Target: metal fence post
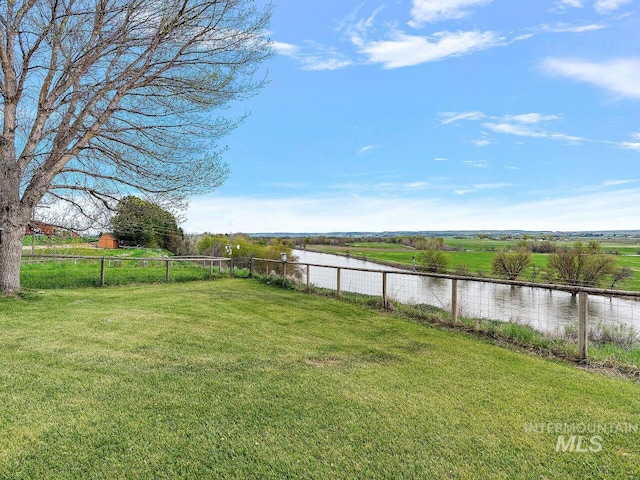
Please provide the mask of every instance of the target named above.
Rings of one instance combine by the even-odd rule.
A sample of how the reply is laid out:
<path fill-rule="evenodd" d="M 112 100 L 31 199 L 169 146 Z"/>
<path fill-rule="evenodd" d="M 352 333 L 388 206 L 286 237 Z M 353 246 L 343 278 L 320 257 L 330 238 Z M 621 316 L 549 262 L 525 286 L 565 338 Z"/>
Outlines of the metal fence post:
<path fill-rule="evenodd" d="M 451 288 L 451 324 L 454 325 L 457 323 L 458 311 L 458 288 L 457 279 L 452 279 Z"/>
<path fill-rule="evenodd" d="M 587 349 L 588 305 L 588 295 L 584 292 L 580 292 L 578 295 L 578 312 L 579 316 L 578 321 L 578 356 L 580 360 L 585 361 L 587 360 Z"/>

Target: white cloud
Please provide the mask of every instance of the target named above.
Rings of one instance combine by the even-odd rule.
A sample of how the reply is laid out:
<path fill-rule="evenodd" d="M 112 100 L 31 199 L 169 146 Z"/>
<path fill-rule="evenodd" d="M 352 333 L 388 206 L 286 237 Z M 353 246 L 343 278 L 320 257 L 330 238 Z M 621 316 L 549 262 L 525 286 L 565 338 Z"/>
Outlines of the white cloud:
<path fill-rule="evenodd" d="M 445 120 L 442 121 L 440 125 L 444 125 L 452 123 L 463 120 L 480 120 L 486 118 L 486 117 L 482 112 L 478 111 L 470 111 L 468 112 L 442 112 L 438 115 L 445 117 Z"/>
<path fill-rule="evenodd" d="M 588 141 L 588 139 L 562 133 L 551 133 L 539 128 L 535 128 L 525 123 L 511 123 L 507 122 L 497 123 L 493 123 L 489 122 L 482 125 L 496 133 L 514 135 L 523 137 L 540 138 L 544 138 L 556 140 L 562 140 L 570 142 L 577 142 Z"/>
<path fill-rule="evenodd" d="M 479 184 L 475 184 L 474 183 L 473 188 L 477 190 L 498 189 L 510 187 L 513 185 L 509 183 L 500 182 L 502 183 L 493 183 Z"/>
<path fill-rule="evenodd" d="M 332 48 L 328 48 L 313 42 L 307 42 L 307 45 L 301 46 L 283 42 L 274 42 L 273 46 L 278 54 L 292 58 L 298 61 L 301 65 L 303 70 L 313 71 L 336 70 L 344 68 L 353 64 L 353 61 L 343 55 Z"/>
<path fill-rule="evenodd" d="M 503 134 L 507 134 L 526 137 L 536 137 L 541 138 L 547 135 L 538 131 L 532 130 L 529 126 L 525 126 L 521 124 L 507 123 L 484 123 L 483 126 L 497 133 Z"/>
<path fill-rule="evenodd" d="M 599 30 L 606 28 L 605 25 L 599 24 L 592 24 L 572 25 L 570 24 L 560 23 L 552 26 L 546 25 L 542 27 L 543 31 L 555 33 L 581 33 Z"/>
<path fill-rule="evenodd" d="M 418 65 L 424 63 L 442 60 L 446 58 L 459 56 L 498 45 L 500 43 L 498 37 L 492 32 L 466 31 L 456 32 L 439 32 L 430 37 L 408 35 L 401 32 L 395 32 L 390 40 L 371 41 L 362 43 L 361 52 L 367 56 L 370 62 L 382 64 L 383 68 L 390 69 Z"/>
<path fill-rule="evenodd" d="M 616 186 L 628 184 L 632 183 L 636 183 L 639 181 L 636 179 L 628 179 L 624 180 L 610 180 L 603 182 L 603 185 L 607 187 L 612 186 Z"/>
<path fill-rule="evenodd" d="M 543 70 L 548 74 L 570 78 L 597 86 L 622 97 L 635 98 L 640 98 L 640 58 L 620 58 L 602 62 L 595 62 L 573 59 L 551 58 L 545 60 L 542 64 Z"/>
<path fill-rule="evenodd" d="M 408 183 L 404 185 L 405 189 L 410 190 L 423 190 L 428 188 L 432 185 L 426 182 L 418 181 L 414 182 Z"/>
<path fill-rule="evenodd" d="M 297 56 L 299 50 L 298 46 L 292 44 L 281 42 L 276 42 L 274 41 L 272 45 L 278 54 L 286 56 L 293 57 Z"/>
<path fill-rule="evenodd" d="M 583 5 L 584 0 L 559 0 L 558 5 L 558 6 L 563 7 L 568 7 L 581 8 L 585 5 Z"/>
<path fill-rule="evenodd" d="M 597 12 L 603 14 L 610 14 L 624 5 L 630 3 L 632 0 L 596 0 L 594 7 Z"/>
<path fill-rule="evenodd" d="M 465 165 L 476 168 L 487 168 L 489 164 L 485 161 L 480 161 L 469 160 L 461 162 Z"/>
<path fill-rule="evenodd" d="M 367 145 L 358 150 L 357 155 L 362 155 L 374 149 L 376 147 L 372 145 Z"/>
<path fill-rule="evenodd" d="M 430 23 L 445 20 L 462 18 L 466 16 L 470 13 L 469 8 L 471 7 L 482 6 L 490 3 L 494 0 L 413 0 L 413 6 L 411 10 L 412 19 L 408 24 L 417 29 L 426 23 Z"/>
<path fill-rule="evenodd" d="M 491 142 L 489 140 L 485 139 L 481 139 L 477 140 L 473 140 L 469 143 L 471 143 L 479 147 L 483 147 L 491 144 Z"/>
<path fill-rule="evenodd" d="M 349 194 L 327 197 L 292 197 L 283 199 L 209 196 L 192 200 L 184 227 L 187 232 L 202 232 L 207 231 L 219 233 L 242 232 L 304 232 L 418 230 L 472 230 L 476 229 L 577 230 L 629 229 L 629 225 L 640 225 L 640 188 L 615 190 L 607 189 L 601 192 L 541 200 L 527 201 L 500 198 L 490 199 L 466 198 L 461 188 L 452 199 L 430 198 L 417 199 L 403 196 L 375 197 Z"/>
<path fill-rule="evenodd" d="M 505 121 L 512 122 L 516 122 L 528 124 L 536 124 L 544 121 L 557 120 L 560 118 L 558 115 L 543 115 L 539 113 L 526 113 L 528 114 L 508 115 L 503 117 Z"/>

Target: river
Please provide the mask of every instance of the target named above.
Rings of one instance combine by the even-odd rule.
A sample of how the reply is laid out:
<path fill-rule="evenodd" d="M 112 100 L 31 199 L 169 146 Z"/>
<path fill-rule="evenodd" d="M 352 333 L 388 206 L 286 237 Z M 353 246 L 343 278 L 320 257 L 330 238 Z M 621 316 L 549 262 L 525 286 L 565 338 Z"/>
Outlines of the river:
<path fill-rule="evenodd" d="M 567 292 L 534 287 L 515 286 L 469 281 L 458 281 L 458 296 L 459 314 L 463 316 L 516 322 L 553 335 L 562 335 L 577 328 L 578 310 L 577 297 Z M 377 273 L 346 270 L 347 268 L 381 270 L 387 271 L 387 290 L 389 298 L 402 303 L 431 305 L 449 310 L 451 305 L 451 280 L 402 274 L 403 270 L 353 258 L 299 250 L 294 250 L 299 262 L 343 268 L 341 272 L 341 290 L 378 296 L 382 296 L 382 273 Z M 604 327 L 614 328 L 617 332 L 632 336 L 634 332 L 640 332 L 640 302 L 616 297 L 608 297 L 590 294 L 588 308 L 590 330 L 602 331 Z M 310 267 L 310 283 L 321 288 L 337 289 L 336 268 Z"/>

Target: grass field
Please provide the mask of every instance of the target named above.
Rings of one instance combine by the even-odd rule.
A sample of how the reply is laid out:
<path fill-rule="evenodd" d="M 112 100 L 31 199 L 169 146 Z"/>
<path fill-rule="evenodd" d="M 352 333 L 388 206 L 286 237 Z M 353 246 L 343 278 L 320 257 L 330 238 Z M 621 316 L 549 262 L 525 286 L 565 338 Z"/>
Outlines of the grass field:
<path fill-rule="evenodd" d="M 449 260 L 448 271 L 455 272 L 457 267 L 463 266 L 465 270 L 474 275 L 492 276 L 491 267 L 495 252 L 502 248 L 514 248 L 515 241 L 483 239 L 465 239 L 445 238 L 445 246 L 458 250 L 444 252 Z M 309 246 L 313 249 L 326 253 L 345 254 L 374 261 L 388 262 L 405 265 L 412 265 L 414 256 L 419 264 L 420 251 L 400 244 L 367 242 L 355 242 L 344 246 L 318 245 Z M 630 239 L 628 243 L 607 241 L 602 243 L 603 251 L 611 253 L 616 252 L 615 259 L 618 267 L 630 267 L 634 276 L 615 286 L 621 289 L 635 291 L 640 290 L 640 257 L 637 253 L 639 248 L 635 243 L 635 239 Z M 546 267 L 548 254 L 532 254 L 533 263 L 540 268 Z M 532 281 L 532 270 L 530 266 L 522 276 L 522 280 Z M 557 242 L 558 245 L 569 245 L 573 242 Z"/>
<path fill-rule="evenodd" d="M 301 294 L 252 281 L 227 279 L 210 282 L 32 292 L 23 299 L 0 299 L 0 406 L 0 479 L 177 478 L 389 478 L 496 479 L 637 478 L 640 473 L 640 433 L 610 427 L 640 425 L 640 384 L 586 372 L 576 367 L 514 352 L 472 337 L 427 326 L 337 300 Z M 585 452 L 556 451 L 559 433 L 533 427 L 540 425 L 603 426 L 598 448 L 585 437 Z"/>

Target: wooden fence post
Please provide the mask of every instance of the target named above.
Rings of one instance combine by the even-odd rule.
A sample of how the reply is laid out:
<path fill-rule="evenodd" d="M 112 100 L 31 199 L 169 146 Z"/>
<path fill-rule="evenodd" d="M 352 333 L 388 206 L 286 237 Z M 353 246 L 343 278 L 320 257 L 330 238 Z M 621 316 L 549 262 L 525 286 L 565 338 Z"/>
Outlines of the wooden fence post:
<path fill-rule="evenodd" d="M 210 260 L 209 263 L 209 275 L 212 276 L 213 276 L 213 260 Z"/>
<path fill-rule="evenodd" d="M 99 283 L 100 287 L 103 287 L 105 284 L 105 259 L 103 256 L 101 259 L 100 275 L 100 279 Z"/>
<path fill-rule="evenodd" d="M 388 304 L 387 285 L 387 272 L 383 272 L 382 275 L 382 294 L 383 308 L 388 308 Z"/>
<path fill-rule="evenodd" d="M 253 278 L 254 274 L 254 259 L 252 258 L 250 258 L 250 265 L 249 278 Z"/>
<path fill-rule="evenodd" d="M 458 289 L 457 279 L 452 279 L 451 288 L 451 324 L 454 325 L 457 323 L 458 311 L 458 297 L 457 293 Z"/>
<path fill-rule="evenodd" d="M 282 277 L 284 281 L 286 278 L 286 262 L 282 262 Z"/>
<path fill-rule="evenodd" d="M 580 360 L 585 361 L 587 360 L 587 353 L 588 307 L 588 295 L 584 292 L 580 292 L 578 295 L 578 312 L 579 316 L 578 321 L 578 356 Z"/>
<path fill-rule="evenodd" d="M 308 291 L 310 288 L 310 266 L 311 265 L 307 264 L 306 269 L 306 285 Z"/>
<path fill-rule="evenodd" d="M 167 260 L 165 262 L 165 281 L 168 282 L 169 282 L 170 276 L 170 262 L 171 261 Z"/>
<path fill-rule="evenodd" d="M 337 283 L 336 289 L 337 293 L 337 297 L 340 297 L 341 295 L 341 268 L 338 267 L 337 270 L 337 275 L 336 279 Z"/>
<path fill-rule="evenodd" d="M 234 277 L 234 271 L 235 267 L 234 260 L 232 257 L 230 260 L 230 277 Z"/>

